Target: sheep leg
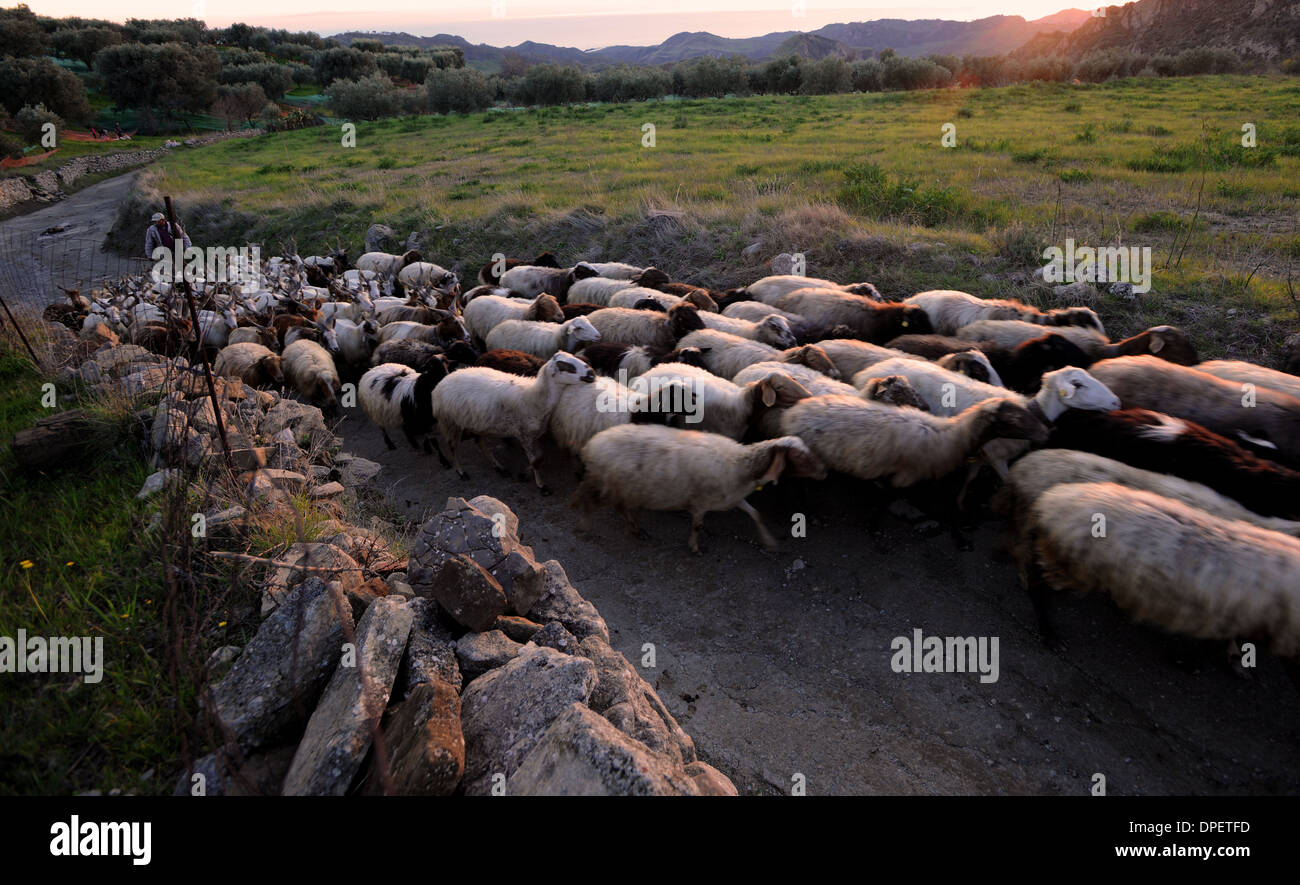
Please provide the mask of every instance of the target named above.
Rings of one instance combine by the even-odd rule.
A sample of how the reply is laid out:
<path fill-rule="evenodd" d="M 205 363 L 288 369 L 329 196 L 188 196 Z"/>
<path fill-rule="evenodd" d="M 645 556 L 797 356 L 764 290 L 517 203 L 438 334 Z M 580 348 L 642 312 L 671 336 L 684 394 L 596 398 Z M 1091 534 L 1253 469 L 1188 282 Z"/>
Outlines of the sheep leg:
<path fill-rule="evenodd" d="M 385 428 L 381 428 L 381 433 L 388 450 L 392 451 L 396 449 L 396 446 L 388 435 Z"/>
<path fill-rule="evenodd" d="M 702 526 L 703 512 L 692 511 L 690 531 L 688 538 L 688 547 L 693 554 L 700 555 L 700 550 L 698 544 L 698 535 L 699 531 Z"/>
<path fill-rule="evenodd" d="M 500 463 L 490 449 L 485 436 L 479 434 L 476 441 L 481 451 L 497 472 L 499 474 L 503 476 L 508 476 L 509 472 Z"/>
<path fill-rule="evenodd" d="M 776 541 L 767 529 L 762 520 L 760 515 L 755 508 L 746 501 L 744 499 L 736 506 L 749 515 L 753 521 L 758 531 L 763 544 L 769 549 L 774 549 L 778 546 Z"/>
<path fill-rule="evenodd" d="M 442 456 L 440 447 L 440 459 L 445 464 L 449 463 L 462 480 L 469 480 L 468 476 L 459 465 L 457 448 L 461 440 L 462 432 L 461 428 L 453 426 L 449 427 L 444 424 L 442 428 L 442 438 L 448 450 L 447 454 Z"/>
<path fill-rule="evenodd" d="M 1033 607 L 1041 639 L 1050 649 L 1060 652 L 1065 650 L 1065 645 L 1058 637 L 1051 623 L 1048 598 L 1051 590 L 1044 577 L 1033 550 L 1035 546 L 1031 537 L 1029 545 L 1029 551 L 1023 573 L 1026 589 Z"/>
<path fill-rule="evenodd" d="M 541 448 L 538 440 L 526 440 L 520 437 L 519 441 L 528 459 L 528 469 L 541 494 L 548 497 L 552 492 L 542 480 L 538 467 L 542 454 Z"/>

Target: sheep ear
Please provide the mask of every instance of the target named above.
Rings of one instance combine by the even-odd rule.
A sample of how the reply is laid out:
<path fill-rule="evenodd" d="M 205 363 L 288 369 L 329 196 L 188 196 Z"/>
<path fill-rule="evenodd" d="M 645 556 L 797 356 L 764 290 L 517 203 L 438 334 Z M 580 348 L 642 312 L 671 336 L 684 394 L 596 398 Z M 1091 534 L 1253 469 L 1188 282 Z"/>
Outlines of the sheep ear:
<path fill-rule="evenodd" d="M 1074 394 L 1074 389 L 1069 385 L 1059 386 L 1057 391 L 1060 398 L 1064 400 L 1067 400 L 1072 398 Z"/>
<path fill-rule="evenodd" d="M 764 406 L 769 407 L 773 406 L 777 399 L 777 394 L 773 384 L 769 379 L 764 379 L 760 384 L 761 396 Z"/>
<path fill-rule="evenodd" d="M 784 469 L 786 460 L 786 452 L 782 449 L 777 449 L 774 453 L 771 461 L 765 473 L 759 478 L 758 483 L 760 485 L 776 481 Z"/>
<path fill-rule="evenodd" d="M 1151 335 L 1150 348 L 1150 352 L 1154 354 L 1159 352 L 1165 347 L 1165 341 L 1162 335 L 1156 334 Z"/>

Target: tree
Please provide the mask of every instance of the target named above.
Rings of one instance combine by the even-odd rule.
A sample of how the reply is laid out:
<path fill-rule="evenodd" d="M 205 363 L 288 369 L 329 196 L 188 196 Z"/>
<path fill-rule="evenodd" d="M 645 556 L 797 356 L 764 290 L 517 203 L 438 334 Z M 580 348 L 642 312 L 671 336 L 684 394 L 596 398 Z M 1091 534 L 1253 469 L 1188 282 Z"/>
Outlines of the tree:
<path fill-rule="evenodd" d="M 321 51 L 313 57 L 313 66 L 316 82 L 324 88 L 329 86 L 334 81 L 339 79 L 356 80 L 374 73 L 376 69 L 375 54 L 349 48 L 340 47 Z"/>
<path fill-rule="evenodd" d="M 115 29 L 96 27 L 85 28 L 60 28 L 53 33 L 50 38 L 51 47 L 55 53 L 63 57 L 80 61 L 88 67 L 92 65 L 95 53 L 108 46 L 123 42 L 120 35 Z"/>
<path fill-rule="evenodd" d="M 209 110 L 216 97 L 217 80 L 220 70 L 220 58 L 213 48 L 206 46 L 193 47 L 173 42 L 160 44 L 125 43 L 103 49 L 95 57 L 95 68 L 102 78 L 104 91 L 118 107 L 132 107 L 159 112 L 169 116 L 181 111 L 201 113 Z"/>
<path fill-rule="evenodd" d="M 26 145 L 36 145 L 40 143 L 47 123 L 53 124 L 56 135 L 64 128 L 64 122 L 57 115 L 47 110 L 44 105 L 25 106 L 15 115 L 14 122 L 21 138 Z"/>
<path fill-rule="evenodd" d="M 0 58 L 0 83 L 4 84 L 0 92 L 0 101 L 8 113 L 15 114 L 21 106 L 41 104 L 67 121 L 82 122 L 90 117 L 90 109 L 81 79 L 48 59 Z"/>
<path fill-rule="evenodd" d="M 430 71 L 425 82 L 430 109 L 436 113 L 467 113 L 487 108 L 492 104 L 495 90 L 486 76 L 472 68 L 438 69 Z"/>
<path fill-rule="evenodd" d="M 253 82 L 225 84 L 216 87 L 216 99 L 212 107 L 212 113 L 226 121 L 227 129 L 232 128 L 232 123 L 239 121 L 249 122 L 256 115 L 262 112 L 268 101 L 260 85 Z"/>
<path fill-rule="evenodd" d="M 507 52 L 503 55 L 501 77 L 511 79 L 524 76 L 528 67 L 527 61 L 522 56 L 515 52 Z"/>
<path fill-rule="evenodd" d="M 0 56 L 27 57 L 40 56 L 45 53 L 46 35 L 36 15 L 25 5 L 21 4 L 11 9 L 0 9 Z"/>
<path fill-rule="evenodd" d="M 402 107 L 401 92 L 384 73 L 379 72 L 357 80 L 337 79 L 329 86 L 326 93 L 328 103 L 340 116 L 351 119 L 372 120 L 398 115 Z"/>
<path fill-rule="evenodd" d="M 803 94 L 812 94 L 821 95 L 847 92 L 852 89 L 852 73 L 847 60 L 837 56 L 829 56 L 805 66 L 803 81 L 800 90 Z"/>
<path fill-rule="evenodd" d="M 278 100 L 293 86 L 293 74 L 289 67 L 270 62 L 258 64 L 249 64 L 223 68 L 220 75 L 220 81 L 224 84 L 246 83 L 253 82 L 260 85 L 267 98 Z"/>

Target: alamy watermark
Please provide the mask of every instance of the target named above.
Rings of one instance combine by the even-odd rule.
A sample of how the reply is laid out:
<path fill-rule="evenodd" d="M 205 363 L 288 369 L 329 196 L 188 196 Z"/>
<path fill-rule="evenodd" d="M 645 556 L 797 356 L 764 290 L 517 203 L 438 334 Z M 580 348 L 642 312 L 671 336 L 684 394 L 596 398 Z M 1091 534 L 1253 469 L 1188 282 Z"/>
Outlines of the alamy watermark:
<path fill-rule="evenodd" d="M 174 248 L 157 246 L 150 257 L 155 262 L 151 274 L 154 283 L 174 282 L 182 279 L 191 284 L 198 282 L 215 283 L 239 283 L 245 295 L 258 292 L 261 280 L 260 246 L 228 247 L 213 246 L 202 248 L 192 246 L 182 250 L 178 245 Z"/>
<path fill-rule="evenodd" d="M 28 636 L 26 630 L 19 628 L 16 637 L 0 636 L 0 673 L 82 673 L 85 684 L 98 684 L 103 678 L 103 637 L 54 637 Z"/>
<path fill-rule="evenodd" d="M 1152 247 L 1127 247 L 1115 246 L 1095 248 L 1087 246 L 1076 247 L 1073 238 L 1066 238 L 1064 250 L 1056 246 L 1050 246 L 1043 251 L 1042 256 L 1047 263 L 1044 267 L 1044 282 L 1049 283 L 1098 282 L 1124 282 L 1132 284 L 1134 292 L 1147 293 L 1151 288 Z"/>
<path fill-rule="evenodd" d="M 614 390 L 604 390 L 597 395 L 595 407 L 598 412 L 658 413 L 681 415 L 686 424 L 697 424 L 703 420 L 703 401 L 694 389 L 694 380 L 689 378 L 646 378 L 642 375 L 631 379 L 625 369 L 619 369 L 617 380 L 619 386 Z"/>
<path fill-rule="evenodd" d="M 999 637 L 924 636 L 921 628 L 914 628 L 912 637 L 900 636 L 891 640 L 891 650 L 895 651 L 891 659 L 891 669 L 898 673 L 956 673 L 979 672 L 981 683 L 995 683 L 999 677 Z"/>

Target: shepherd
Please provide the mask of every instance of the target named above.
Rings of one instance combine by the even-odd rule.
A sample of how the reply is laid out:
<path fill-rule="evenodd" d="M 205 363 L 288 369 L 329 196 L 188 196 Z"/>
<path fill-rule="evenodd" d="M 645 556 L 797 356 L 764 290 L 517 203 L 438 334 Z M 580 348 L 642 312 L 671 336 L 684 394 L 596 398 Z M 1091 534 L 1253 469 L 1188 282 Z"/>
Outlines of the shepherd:
<path fill-rule="evenodd" d="M 184 249 L 189 249 L 192 245 L 190 239 L 178 222 L 174 224 L 175 230 L 169 230 L 166 218 L 161 212 L 155 212 L 151 218 L 151 224 L 147 230 L 145 244 L 145 257 L 154 258 L 154 251 L 161 245 L 170 251 L 174 250 L 176 237 L 183 238 Z"/>

